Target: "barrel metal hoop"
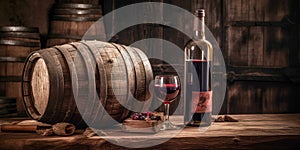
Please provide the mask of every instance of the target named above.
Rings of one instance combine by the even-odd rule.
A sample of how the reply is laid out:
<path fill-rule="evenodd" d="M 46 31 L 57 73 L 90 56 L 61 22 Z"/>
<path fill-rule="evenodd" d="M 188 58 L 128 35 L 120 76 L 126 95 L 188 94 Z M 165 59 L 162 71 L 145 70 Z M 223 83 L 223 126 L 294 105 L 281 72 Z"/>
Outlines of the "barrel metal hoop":
<path fill-rule="evenodd" d="M 5 109 L 1 109 L 0 111 L 0 115 L 5 115 L 15 113 L 17 113 L 17 109 L 15 108 L 7 108 Z"/>
<path fill-rule="evenodd" d="M 34 99 L 32 95 L 32 88 L 30 84 L 32 82 L 27 80 L 31 79 L 33 72 L 33 67 L 38 60 L 38 59 L 42 58 L 41 54 L 36 52 L 34 52 L 30 54 L 29 55 L 25 61 L 22 74 L 22 88 L 23 104 L 26 108 L 26 111 L 29 117 L 33 119 L 38 120 L 41 118 L 41 115 L 35 107 L 33 107 L 34 105 Z"/>
<path fill-rule="evenodd" d="M 48 34 L 48 39 L 58 39 L 56 38 L 63 39 L 72 39 L 81 40 L 82 38 L 82 36 L 76 35 L 72 35 L 58 34 L 50 34 L 49 36 Z"/>
<path fill-rule="evenodd" d="M 76 82 L 78 78 L 77 77 L 76 71 L 76 67 L 73 62 L 72 58 L 68 50 L 68 49 L 63 46 L 57 46 L 53 47 L 55 48 L 61 53 L 63 58 L 66 62 L 68 65 L 69 74 L 71 79 L 71 83 L 73 87 L 77 87 L 77 82 Z M 66 113 L 65 118 L 64 117 L 63 121 L 71 121 L 71 119 L 73 116 L 76 110 L 76 102 L 70 101 L 69 105 L 69 109 Z M 74 97 L 77 97 L 77 90 L 73 88 L 71 92 Z"/>
<path fill-rule="evenodd" d="M 128 93 L 127 97 L 127 101 L 126 105 L 129 106 L 133 106 L 131 93 L 133 93 L 134 94 L 136 90 L 135 79 L 135 74 L 132 74 L 130 73 L 134 67 L 134 65 L 132 61 L 131 60 L 130 56 L 126 51 L 121 45 L 115 43 L 111 43 L 121 54 L 127 70 L 126 74 L 127 76 L 127 81 L 129 82 L 127 86 L 128 90 L 127 93 Z M 125 109 L 122 114 L 121 118 L 125 118 L 129 116 L 130 110 L 126 109 Z"/>
<path fill-rule="evenodd" d="M 52 16 L 52 17 L 51 19 L 55 21 L 72 21 L 77 22 L 92 21 L 96 21 L 100 19 L 100 17 L 73 17 L 57 16 Z"/>
<path fill-rule="evenodd" d="M 105 68 L 103 60 L 101 56 L 101 52 L 98 49 L 94 44 L 95 43 L 88 43 L 84 41 L 79 42 L 81 43 L 88 47 L 88 49 L 93 55 L 94 59 L 97 63 L 97 66 L 100 77 L 100 86 L 104 86 L 100 88 L 100 97 L 99 95 L 100 101 L 100 105 L 97 106 L 99 111 L 97 113 L 101 116 L 97 119 L 101 120 L 103 118 L 105 109 L 101 109 L 102 106 L 101 105 L 106 104 L 107 100 L 107 92 L 108 94 L 107 87 L 107 80 Z M 94 124 L 95 122 L 97 118 L 95 118 L 94 120 Z M 97 114 L 96 117 L 98 117 Z"/>
<path fill-rule="evenodd" d="M 94 109 L 93 107 L 95 107 L 96 97 L 97 97 L 94 93 L 96 90 L 94 84 L 95 86 L 95 78 L 94 73 L 91 73 L 93 69 L 92 68 L 94 64 L 92 63 L 94 62 L 89 59 L 91 56 L 85 48 L 87 46 L 83 47 L 80 45 L 76 45 L 80 43 L 70 43 L 69 45 L 73 46 L 76 50 L 77 49 L 78 54 L 83 58 L 83 62 L 85 65 L 87 73 L 86 71 L 86 73 L 88 81 L 88 95 L 87 100 L 86 98 L 82 98 L 88 101 L 87 102 L 87 106 L 88 105 L 90 109 L 86 109 L 82 117 L 83 117 L 86 115 L 90 116 Z M 84 122 L 84 120 L 83 119 L 82 121 L 77 124 L 80 124 Z M 89 119 L 91 119 L 90 117 Z M 80 83 L 79 84 L 80 86 Z"/>
<path fill-rule="evenodd" d="M 147 89 L 146 88 L 147 84 L 146 83 L 146 72 L 144 64 L 142 61 L 142 58 L 140 56 L 133 47 L 127 46 L 126 47 L 124 46 L 129 53 L 131 53 L 131 55 L 135 56 L 136 60 L 135 63 L 138 64 L 134 66 L 136 67 L 139 66 L 139 70 L 140 76 L 136 76 L 137 82 L 136 80 L 137 84 L 143 85 L 141 87 L 137 87 L 136 94 L 136 98 L 140 101 L 145 101 L 147 95 L 145 94 Z M 146 110 L 148 107 L 150 103 L 148 103 L 144 102 L 142 108 L 142 112 Z"/>
<path fill-rule="evenodd" d="M 0 27 L 0 32 L 29 32 L 38 33 L 39 31 L 39 29 L 35 27 L 31 27 L 15 26 L 2 26 L 4 27 Z"/>
<path fill-rule="evenodd" d="M 22 81 L 22 77 L 20 76 L 0 76 L 0 82 L 21 82 Z"/>
<path fill-rule="evenodd" d="M 39 41 L 40 37 L 39 33 L 35 33 L 19 32 L 5 32 L 0 34 L 0 38 L 5 38 L 9 37 L 16 38 L 23 38 L 34 39 L 38 39 Z"/>
<path fill-rule="evenodd" d="M 0 57 L 0 62 L 24 62 L 26 59 L 26 57 Z"/>
<path fill-rule="evenodd" d="M 0 110 L 7 109 L 16 109 L 16 102 L 10 102 L 12 103 L 5 102 L 7 103 L 0 103 Z"/>
<path fill-rule="evenodd" d="M 15 40 L 0 40 L 0 45 L 5 45 L 20 46 L 35 47 L 40 47 L 40 42 L 27 42 Z"/>
<path fill-rule="evenodd" d="M 138 55 L 140 58 L 143 64 L 145 71 L 145 77 L 146 91 L 146 95 L 145 100 L 146 102 L 149 98 L 150 100 L 151 94 L 149 92 L 149 85 L 150 83 L 153 79 L 152 68 L 150 63 L 147 57 L 140 49 L 133 47 L 132 47 Z M 149 73 L 150 72 L 152 73 Z"/>
<path fill-rule="evenodd" d="M 55 15 L 80 15 L 93 14 L 97 14 L 102 15 L 102 10 L 100 9 L 90 9 L 82 10 L 66 9 L 55 9 L 53 13 Z"/>
<path fill-rule="evenodd" d="M 99 8 L 97 9 L 101 8 L 101 5 L 84 4 L 74 3 L 70 3 L 68 4 L 58 4 L 53 7 L 58 8 L 68 8 L 77 9 L 75 8 L 80 9 L 86 9 Z"/>
<path fill-rule="evenodd" d="M 48 34 L 48 39 L 71 39 L 82 40 L 83 36 L 77 35 L 72 35 L 56 34 L 50 34 L 49 36 Z M 84 40 L 95 40 L 99 39 L 99 36 L 97 35 L 93 36 L 84 36 Z"/>
<path fill-rule="evenodd" d="M 16 98 L 10 97 L 0 97 L 0 104 L 5 104 L 12 103 L 16 103 Z"/>

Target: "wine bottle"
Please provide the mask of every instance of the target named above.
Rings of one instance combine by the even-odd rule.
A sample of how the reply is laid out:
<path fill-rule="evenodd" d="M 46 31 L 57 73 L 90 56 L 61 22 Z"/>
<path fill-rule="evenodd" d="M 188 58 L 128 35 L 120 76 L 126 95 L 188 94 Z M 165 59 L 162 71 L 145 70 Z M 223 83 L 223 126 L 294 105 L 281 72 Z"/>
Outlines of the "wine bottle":
<path fill-rule="evenodd" d="M 185 55 L 184 86 L 184 96 L 185 104 L 184 121 L 185 125 L 192 126 L 209 126 L 211 123 L 212 101 L 211 81 L 211 68 L 213 53 L 213 51 L 211 43 L 205 39 L 205 11 L 202 9 L 198 9 L 195 11 L 194 28 L 194 35 L 192 39 L 186 44 L 184 51 Z"/>

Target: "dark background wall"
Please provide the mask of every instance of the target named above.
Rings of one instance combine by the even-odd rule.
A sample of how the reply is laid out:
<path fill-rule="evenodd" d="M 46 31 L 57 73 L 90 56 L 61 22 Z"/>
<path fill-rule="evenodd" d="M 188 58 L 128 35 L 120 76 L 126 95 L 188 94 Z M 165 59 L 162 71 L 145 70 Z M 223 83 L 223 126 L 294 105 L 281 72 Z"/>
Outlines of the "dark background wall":
<path fill-rule="evenodd" d="M 192 12 L 197 8 L 204 8 L 207 13 L 206 23 L 209 28 L 219 43 L 226 62 L 228 82 L 226 98 L 222 108 L 221 113 L 283 113 L 300 112 L 300 104 L 299 100 L 300 94 L 300 77 L 299 73 L 300 63 L 300 51 L 299 47 L 300 39 L 299 28 L 300 0 L 190 0 L 143 0 L 149 2 L 162 2 L 176 5 Z M 0 3 L 0 26 L 7 25 L 21 25 L 35 27 L 39 27 L 43 42 L 45 42 L 48 31 L 48 13 L 55 0 L 2 0 Z M 149 38 L 159 38 L 167 40 L 175 44 L 179 47 L 183 49 L 184 45 L 189 39 L 180 32 L 166 26 L 145 24 L 131 27 L 117 34 L 113 41 L 128 45 L 133 43 L 138 40 Z M 126 5 L 144 1 L 136 0 L 105 0 L 72 0 L 78 2 L 97 3 L 102 5 L 104 14 L 118 8 Z M 156 64 L 157 72 L 172 72 L 168 65 Z M 164 57 L 164 45 L 153 45 L 153 48 L 161 50 L 160 56 Z M 56 0 L 58 2 L 70 2 L 71 0 Z M 112 24 L 116 24 L 120 20 L 114 20 Z M 177 17 L 180 21 L 185 19 Z M 175 104 L 179 104 L 178 100 Z"/>
<path fill-rule="evenodd" d="M 0 24 L 1 26 L 8 25 L 22 25 L 32 27 L 39 27 L 41 35 L 42 34 L 47 34 L 48 24 L 48 13 L 51 6 L 54 2 L 54 0 L 1 0 L 0 3 Z"/>

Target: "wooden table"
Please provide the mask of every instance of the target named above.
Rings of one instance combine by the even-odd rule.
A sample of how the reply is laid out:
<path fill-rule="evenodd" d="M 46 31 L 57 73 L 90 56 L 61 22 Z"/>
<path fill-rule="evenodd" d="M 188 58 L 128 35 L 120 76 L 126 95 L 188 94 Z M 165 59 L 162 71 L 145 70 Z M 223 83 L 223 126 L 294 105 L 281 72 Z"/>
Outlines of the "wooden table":
<path fill-rule="evenodd" d="M 137 143 L 139 144 L 146 140 L 155 142 L 161 140 L 166 140 L 168 141 L 154 147 L 142 148 L 145 149 L 219 149 L 231 149 L 235 148 L 242 149 L 300 149 L 300 114 L 258 114 L 256 115 L 230 115 L 240 121 L 238 122 L 228 122 L 214 123 L 204 132 L 199 131 L 199 128 L 191 127 L 184 128 L 183 130 L 174 137 L 169 140 L 167 140 L 172 137 L 172 131 L 162 131 L 157 134 L 141 135 L 136 134 L 130 135 L 121 132 L 117 135 L 111 135 L 108 131 L 108 136 L 104 137 L 109 140 L 103 140 L 104 136 L 96 136 L 89 138 L 79 134 L 68 137 L 50 136 L 43 136 L 33 133 L 14 133 L 0 132 L 0 149 L 44 149 L 78 149 L 82 150 L 87 149 L 125 149 L 127 148 L 112 144 L 107 141 L 113 141 L 119 143 L 126 141 L 131 141 L 129 146 Z M 181 116 L 176 116 L 171 119 L 175 122 L 181 122 L 182 118 Z M 0 124 L 8 121 L 12 121 L 12 119 L 4 119 L 0 119 Z"/>

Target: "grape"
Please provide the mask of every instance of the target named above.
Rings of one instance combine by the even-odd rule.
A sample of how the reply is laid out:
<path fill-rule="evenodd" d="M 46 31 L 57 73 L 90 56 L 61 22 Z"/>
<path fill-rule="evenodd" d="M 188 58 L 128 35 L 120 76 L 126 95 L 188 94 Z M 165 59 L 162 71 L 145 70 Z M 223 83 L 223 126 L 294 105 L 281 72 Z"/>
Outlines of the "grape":
<path fill-rule="evenodd" d="M 133 120 L 147 120 L 145 121 L 150 120 L 161 120 L 161 117 L 154 114 L 150 112 L 145 112 L 139 113 L 135 112 L 134 114 L 133 112 L 132 119 Z"/>
<path fill-rule="evenodd" d="M 138 113 L 134 113 L 132 116 L 133 121 L 134 120 L 138 120 L 139 116 L 139 114 Z"/>
<path fill-rule="evenodd" d="M 144 115 L 140 115 L 142 116 L 139 116 L 139 120 L 144 120 L 146 117 Z"/>
<path fill-rule="evenodd" d="M 139 116 L 135 115 L 133 116 L 132 117 L 133 120 L 138 120 L 139 118 Z"/>

